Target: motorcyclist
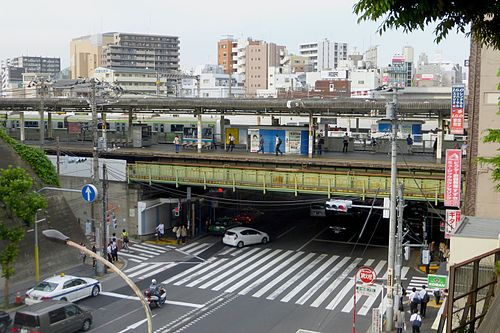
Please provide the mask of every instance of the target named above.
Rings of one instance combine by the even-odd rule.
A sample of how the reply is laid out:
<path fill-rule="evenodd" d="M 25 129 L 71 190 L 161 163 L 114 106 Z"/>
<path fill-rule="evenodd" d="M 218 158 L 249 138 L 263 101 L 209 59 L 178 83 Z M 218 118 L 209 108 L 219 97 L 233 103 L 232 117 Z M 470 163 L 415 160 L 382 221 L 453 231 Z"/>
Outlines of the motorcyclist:
<path fill-rule="evenodd" d="M 158 299 L 158 306 L 161 306 L 161 301 L 160 288 L 158 284 L 156 279 L 152 279 L 149 289 L 151 297 L 152 296 L 156 296 Z"/>

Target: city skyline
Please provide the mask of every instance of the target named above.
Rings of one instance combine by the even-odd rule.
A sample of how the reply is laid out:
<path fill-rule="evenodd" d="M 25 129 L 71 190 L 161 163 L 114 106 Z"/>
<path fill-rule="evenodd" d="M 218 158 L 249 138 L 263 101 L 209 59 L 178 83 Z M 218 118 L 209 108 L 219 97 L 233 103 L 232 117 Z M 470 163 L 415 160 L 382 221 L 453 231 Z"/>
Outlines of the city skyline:
<path fill-rule="evenodd" d="M 217 63 L 217 41 L 227 35 L 231 35 L 235 38 L 251 38 L 264 40 L 286 46 L 290 52 L 297 54 L 299 44 L 318 41 L 326 38 L 336 41 L 348 43 L 350 52 L 355 48 L 360 54 L 373 45 L 379 45 L 379 66 L 384 66 L 388 64 L 392 55 L 401 52 L 404 45 L 414 46 L 416 59 L 421 52 L 427 53 L 432 61 L 437 50 L 442 52 L 442 59 L 463 65 L 463 61 L 469 57 L 469 39 L 462 35 L 454 34 L 437 46 L 433 41 L 432 28 L 405 35 L 402 31 L 391 31 L 379 37 L 375 32 L 379 23 L 364 22 L 357 24 L 357 17 L 352 12 L 353 0 L 340 0 L 334 1 L 314 0 L 306 7 L 299 4 L 284 7 L 277 3 L 265 3 L 259 0 L 254 2 L 243 11 L 239 12 L 236 6 L 222 6 L 220 2 L 202 2 L 193 7 L 175 3 L 161 3 L 157 1 L 147 1 L 139 8 L 131 0 L 119 1 L 112 0 L 104 3 L 93 0 L 88 2 L 89 11 L 73 11 L 69 16 L 66 9 L 67 3 L 60 0 L 51 1 L 50 4 L 29 0 L 26 5 L 32 9 L 23 11 L 23 21 L 28 23 L 19 25 L 17 15 L 6 15 L 0 24 L 2 33 L 0 38 L 3 46 L 0 50 L 0 59 L 26 55 L 60 57 L 62 68 L 70 67 L 69 43 L 71 39 L 86 35 L 114 31 L 118 32 L 175 35 L 180 37 L 180 64 L 182 69 L 189 70 L 199 65 Z M 15 12 L 15 5 L 8 3 L 4 5 L 6 12 Z"/>

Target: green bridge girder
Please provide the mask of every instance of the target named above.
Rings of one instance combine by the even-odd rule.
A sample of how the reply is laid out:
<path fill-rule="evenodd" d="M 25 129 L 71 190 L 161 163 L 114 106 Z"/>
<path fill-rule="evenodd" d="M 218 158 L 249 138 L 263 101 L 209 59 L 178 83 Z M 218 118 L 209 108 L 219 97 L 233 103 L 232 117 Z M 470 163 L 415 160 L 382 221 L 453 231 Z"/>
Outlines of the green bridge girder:
<path fill-rule="evenodd" d="M 282 169 L 269 169 L 252 167 L 190 165 L 149 163 L 128 164 L 128 176 L 129 182 L 164 183 L 168 184 L 210 187 L 219 187 L 237 189 L 257 190 L 265 193 L 269 191 L 289 192 L 297 194 L 303 193 L 324 195 L 328 197 L 357 196 L 361 198 L 388 197 L 390 193 L 390 174 L 374 173 L 335 172 L 308 170 Z M 404 195 L 406 200 L 429 201 L 436 203 L 444 201 L 444 175 L 432 175 L 421 173 L 413 174 L 398 174 L 398 183 L 404 183 Z"/>

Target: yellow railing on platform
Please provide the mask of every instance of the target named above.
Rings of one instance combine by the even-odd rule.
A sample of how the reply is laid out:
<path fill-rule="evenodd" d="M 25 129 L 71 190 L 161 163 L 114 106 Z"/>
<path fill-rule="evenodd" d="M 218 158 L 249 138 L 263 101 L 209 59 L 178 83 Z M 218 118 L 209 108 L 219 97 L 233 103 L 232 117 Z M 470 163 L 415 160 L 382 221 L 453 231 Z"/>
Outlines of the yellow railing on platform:
<path fill-rule="evenodd" d="M 329 196 L 358 196 L 362 198 L 384 197 L 390 195 L 390 174 L 377 174 L 349 172 L 331 172 L 308 170 L 277 169 L 273 170 L 262 168 L 223 166 L 209 166 L 166 164 L 144 163 L 128 164 L 128 181 L 155 183 L 161 183 L 209 187 L 220 187 L 236 189 L 249 189 L 253 190 L 291 192 L 296 194 L 300 193 L 323 194 Z M 404 175 L 398 176 L 398 182 L 404 184 L 404 193 L 406 199 L 438 202 L 443 201 L 444 191 L 443 182 L 445 176 L 416 174 L 412 176 Z"/>

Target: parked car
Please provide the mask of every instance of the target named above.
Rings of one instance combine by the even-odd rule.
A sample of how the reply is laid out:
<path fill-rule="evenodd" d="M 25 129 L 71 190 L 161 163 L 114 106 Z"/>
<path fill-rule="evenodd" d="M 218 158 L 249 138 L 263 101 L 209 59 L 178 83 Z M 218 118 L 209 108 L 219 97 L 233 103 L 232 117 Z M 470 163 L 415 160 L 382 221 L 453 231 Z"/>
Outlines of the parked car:
<path fill-rule="evenodd" d="M 246 245 L 257 244 L 266 244 L 269 240 L 269 235 L 266 233 L 252 228 L 244 227 L 236 227 L 230 229 L 225 232 L 223 239 L 223 243 L 227 245 L 234 246 L 241 248 Z"/>
<path fill-rule="evenodd" d="M 213 234 L 223 235 L 227 229 L 237 226 L 242 225 L 239 223 L 234 221 L 233 218 L 225 216 L 217 219 L 216 220 L 213 224 L 209 226 L 209 232 Z"/>
<path fill-rule="evenodd" d="M 57 300 L 76 301 L 91 296 L 98 296 L 102 288 L 101 283 L 97 280 L 90 278 L 78 277 L 61 274 L 61 275 L 48 278 L 26 292 L 25 303 L 29 305 L 52 299 Z"/>
<path fill-rule="evenodd" d="M 4 312 L 5 311 L 0 311 L 0 333 L 6 333 L 12 321 L 8 313 Z"/>
<path fill-rule="evenodd" d="M 72 333 L 82 330 L 87 331 L 91 328 L 92 322 L 92 314 L 88 311 L 70 302 L 58 300 L 51 300 L 44 302 L 34 304 L 17 311 L 14 317 L 14 323 L 11 331 L 18 333 L 30 333 L 34 332 L 41 333 Z"/>

